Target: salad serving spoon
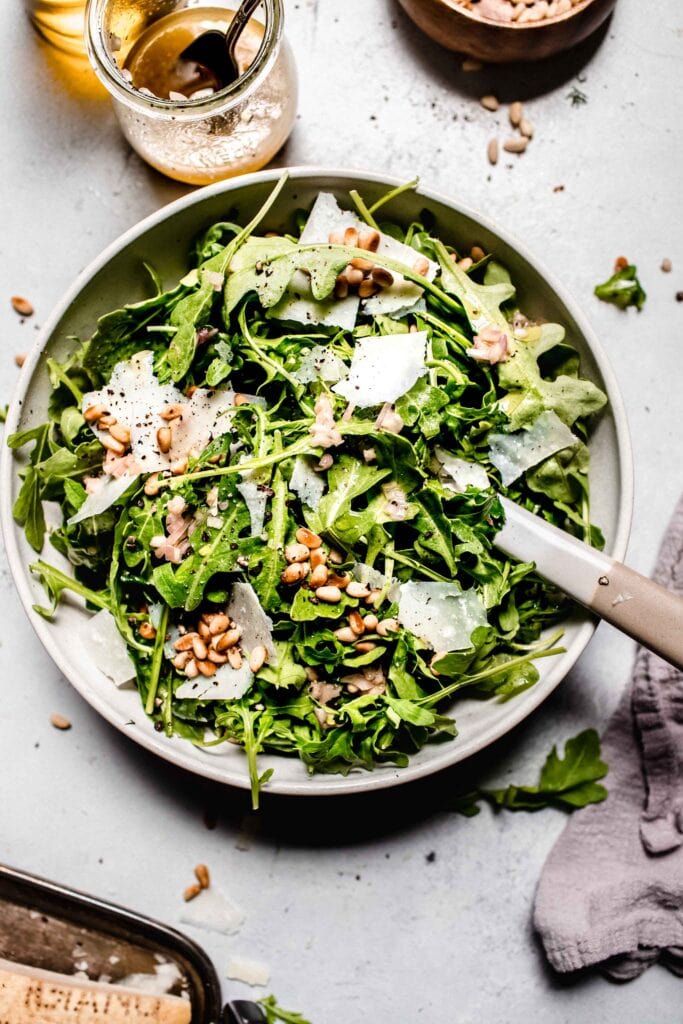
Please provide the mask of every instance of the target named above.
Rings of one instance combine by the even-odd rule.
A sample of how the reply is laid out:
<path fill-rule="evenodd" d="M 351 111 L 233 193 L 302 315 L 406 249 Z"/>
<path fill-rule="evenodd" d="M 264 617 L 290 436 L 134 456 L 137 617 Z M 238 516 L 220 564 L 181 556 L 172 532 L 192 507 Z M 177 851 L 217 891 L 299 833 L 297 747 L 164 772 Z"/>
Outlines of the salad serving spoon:
<path fill-rule="evenodd" d="M 217 88 L 225 88 L 241 77 L 235 52 L 237 43 L 241 34 L 261 0 L 242 0 L 240 6 L 234 13 L 227 31 L 210 30 L 199 35 L 180 55 L 180 60 L 198 63 L 208 69 L 219 84 Z"/>
<path fill-rule="evenodd" d="M 679 669 L 683 670 L 683 598 L 589 545 L 575 538 L 500 495 L 505 515 L 505 523 L 494 539 L 495 545 L 508 555 L 522 561 L 535 563 L 537 573 L 579 603 L 616 627 Z"/>

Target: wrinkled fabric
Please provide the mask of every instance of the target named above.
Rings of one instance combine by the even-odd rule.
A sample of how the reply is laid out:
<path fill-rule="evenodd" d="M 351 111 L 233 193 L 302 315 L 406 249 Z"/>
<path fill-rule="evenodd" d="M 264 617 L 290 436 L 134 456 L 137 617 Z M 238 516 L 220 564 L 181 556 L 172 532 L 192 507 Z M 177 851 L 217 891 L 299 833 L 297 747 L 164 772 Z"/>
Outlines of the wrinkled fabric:
<path fill-rule="evenodd" d="M 598 965 L 612 980 L 629 981 L 657 961 L 683 977 L 683 674 L 649 651 L 639 647 L 631 680 L 602 740 L 603 757 L 609 766 L 607 801 L 574 813 L 550 854 L 542 872 L 535 899 L 534 922 L 550 964 L 561 973 Z M 657 582 L 683 595 L 683 497 L 678 503 L 661 548 L 654 577 Z"/>

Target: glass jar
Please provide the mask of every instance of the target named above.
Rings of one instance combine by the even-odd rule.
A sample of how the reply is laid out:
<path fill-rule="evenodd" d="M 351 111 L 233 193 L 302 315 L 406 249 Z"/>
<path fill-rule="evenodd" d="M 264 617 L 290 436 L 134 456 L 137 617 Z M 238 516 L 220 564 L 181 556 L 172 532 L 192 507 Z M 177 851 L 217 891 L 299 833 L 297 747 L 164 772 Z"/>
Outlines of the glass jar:
<path fill-rule="evenodd" d="M 254 16 L 241 34 L 237 49 L 240 77 L 230 85 L 217 91 L 202 88 L 187 97 L 171 90 L 171 96 L 153 95 L 154 54 L 164 39 L 176 39 L 175 55 L 206 29 L 226 30 L 237 4 L 215 0 L 87 0 L 86 39 L 90 62 L 112 97 L 120 125 L 131 146 L 153 167 L 177 180 L 200 185 L 262 168 L 278 151 L 289 136 L 296 116 L 297 84 L 293 55 L 283 35 L 283 0 L 262 0 L 263 21 Z M 137 74 L 144 76 L 145 85 L 138 89 Z M 184 32 L 180 48 L 174 32 Z"/>
<path fill-rule="evenodd" d="M 84 26 L 86 0 L 25 0 L 26 9 L 35 27 L 48 42 L 66 52 L 85 55 Z"/>

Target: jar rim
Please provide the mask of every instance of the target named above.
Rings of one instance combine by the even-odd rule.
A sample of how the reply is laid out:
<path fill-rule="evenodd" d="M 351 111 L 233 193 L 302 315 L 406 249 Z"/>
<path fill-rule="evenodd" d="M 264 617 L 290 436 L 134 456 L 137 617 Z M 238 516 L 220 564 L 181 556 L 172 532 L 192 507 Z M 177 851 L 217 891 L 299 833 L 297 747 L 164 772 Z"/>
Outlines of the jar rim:
<path fill-rule="evenodd" d="M 283 0 L 261 0 L 266 12 L 263 38 L 255 57 L 245 72 L 231 84 L 207 97 L 188 99 L 184 102 L 147 95 L 139 91 L 121 75 L 121 70 L 113 59 L 107 45 L 104 18 L 105 7 L 111 0 L 87 0 L 85 27 L 86 47 L 91 64 L 97 76 L 114 98 L 146 115 L 161 119 L 192 120 L 223 113 L 240 103 L 256 89 L 271 69 L 276 59 L 283 32 Z M 201 6 L 212 6 L 209 0 Z"/>

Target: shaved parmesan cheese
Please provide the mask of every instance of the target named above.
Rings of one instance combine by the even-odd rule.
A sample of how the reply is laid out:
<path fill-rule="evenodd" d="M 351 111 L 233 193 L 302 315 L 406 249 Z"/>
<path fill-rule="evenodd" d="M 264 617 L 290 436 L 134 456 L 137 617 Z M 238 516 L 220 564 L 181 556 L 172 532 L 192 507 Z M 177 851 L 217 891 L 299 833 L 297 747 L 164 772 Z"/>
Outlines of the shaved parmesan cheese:
<path fill-rule="evenodd" d="M 110 508 L 137 480 L 137 476 L 124 475 L 120 477 L 106 476 L 99 478 L 97 489 L 89 495 L 75 514 L 68 519 L 67 525 L 73 525 L 100 514 Z"/>
<path fill-rule="evenodd" d="M 483 467 L 477 463 L 473 463 L 453 455 L 441 448 L 435 448 L 435 454 L 442 468 L 440 476 L 444 487 L 456 493 L 464 492 L 469 486 L 481 490 L 489 488 L 490 484 L 487 474 Z"/>
<path fill-rule="evenodd" d="M 305 353 L 300 362 L 298 369 L 292 372 L 292 376 L 301 383 L 310 383 L 319 379 L 328 382 L 336 382 L 347 376 L 348 368 L 341 358 L 330 348 L 324 345 L 316 345 Z"/>
<path fill-rule="evenodd" d="M 331 389 L 361 409 L 394 402 L 413 387 L 418 378 L 426 373 L 425 359 L 427 340 L 427 331 L 358 339 L 355 347 L 348 379 L 335 384 Z"/>
<path fill-rule="evenodd" d="M 489 434 L 489 459 L 500 472 L 503 485 L 507 486 L 529 469 L 561 450 L 577 444 L 579 440 L 554 411 L 543 411 L 529 428 L 507 434 Z"/>
<path fill-rule="evenodd" d="M 400 585 L 397 579 L 390 579 L 378 570 L 364 563 L 356 562 L 353 567 L 352 574 L 354 579 L 373 589 L 383 590 L 387 583 L 391 582 L 387 592 L 387 597 L 392 602 L 398 600 L 400 589 Z"/>
<path fill-rule="evenodd" d="M 401 585 L 397 619 L 408 630 L 436 651 L 453 651 L 469 648 L 471 644 L 471 634 L 476 627 L 487 625 L 487 618 L 482 600 L 475 590 L 462 591 L 456 583 L 426 582 L 408 582 Z"/>
<path fill-rule="evenodd" d="M 272 637 L 272 620 L 266 615 L 252 586 L 248 583 L 238 582 L 233 584 L 230 598 L 224 612 L 241 628 L 241 646 L 248 654 L 258 645 L 264 646 L 268 652 L 271 663 L 276 659 L 276 650 Z"/>
<path fill-rule="evenodd" d="M 263 483 L 259 472 L 254 470 L 246 472 L 241 474 L 242 480 L 236 486 L 237 491 L 241 494 L 249 511 L 251 522 L 251 537 L 263 534 L 266 509 L 269 495 L 268 489 Z"/>
<path fill-rule="evenodd" d="M 208 678 L 201 676 L 184 681 L 175 691 L 174 697 L 183 700 L 203 700 L 229 701 L 240 699 L 249 689 L 253 681 L 253 675 L 245 659 L 239 669 L 234 669 L 227 663 L 218 667 L 216 674 Z"/>
<path fill-rule="evenodd" d="M 326 480 L 324 476 L 314 470 L 311 460 L 301 456 L 295 460 L 294 467 L 288 488 L 297 495 L 302 503 L 313 510 L 317 510 L 321 499 L 326 487 Z"/>
<path fill-rule="evenodd" d="M 129 656 L 126 644 L 119 632 L 113 615 L 107 609 L 103 609 L 87 620 L 83 636 L 86 649 L 97 668 L 110 678 L 118 688 L 135 679 L 135 668 Z"/>
<path fill-rule="evenodd" d="M 104 388 L 86 394 L 83 399 L 83 410 L 92 405 L 101 405 L 121 424 L 129 428 L 131 435 L 131 451 L 139 471 L 147 473 L 167 469 L 175 462 L 193 452 L 199 454 L 213 438 L 230 432 L 230 414 L 233 410 L 235 393 L 231 391 L 196 389 L 190 400 L 172 384 L 160 385 L 153 373 L 153 352 L 144 351 L 136 354 L 129 360 L 116 365 L 109 382 Z M 169 426 L 159 415 L 168 404 L 180 404 L 183 408 L 182 415 L 171 423 L 172 445 L 167 455 L 159 451 L 157 432 L 161 426 Z M 92 429 L 95 436 L 101 440 L 102 433 L 94 422 Z"/>
<path fill-rule="evenodd" d="M 350 295 L 343 299 L 332 299 L 321 301 L 313 298 L 309 277 L 302 271 L 296 271 L 281 300 L 266 313 L 268 317 L 304 325 L 325 326 L 334 327 L 349 331 L 354 329 L 360 305 L 360 301 L 357 295 Z"/>
<path fill-rule="evenodd" d="M 332 232 L 352 227 L 359 231 L 367 231 L 369 226 L 353 212 L 341 209 L 332 193 L 320 192 L 299 240 L 302 245 L 327 243 Z M 399 311 L 408 312 L 423 295 L 423 289 L 393 270 L 394 284 L 363 302 L 363 311 L 371 315 L 384 314 L 394 314 Z M 380 240 L 376 252 L 413 269 L 417 261 L 424 259 L 415 249 L 398 241 L 391 236 L 380 232 Z M 426 280 L 433 281 L 438 271 L 438 264 L 427 259 L 428 269 L 424 276 Z"/>
<path fill-rule="evenodd" d="M 209 888 L 202 891 L 196 898 L 185 906 L 181 919 L 182 923 L 205 930 L 217 932 L 226 935 L 232 935 L 239 931 L 244 922 L 246 914 L 215 886 Z"/>
<path fill-rule="evenodd" d="M 270 966 L 262 962 L 239 956 L 232 956 L 228 962 L 226 973 L 228 979 L 240 981 L 252 987 L 268 985 L 271 974 Z"/>
<path fill-rule="evenodd" d="M 133 973 L 125 976 L 115 983 L 119 986 L 153 994 L 160 995 L 172 992 L 173 988 L 183 981 L 183 977 L 177 965 L 172 962 L 165 962 L 154 965 L 154 974 L 144 973 Z"/>

